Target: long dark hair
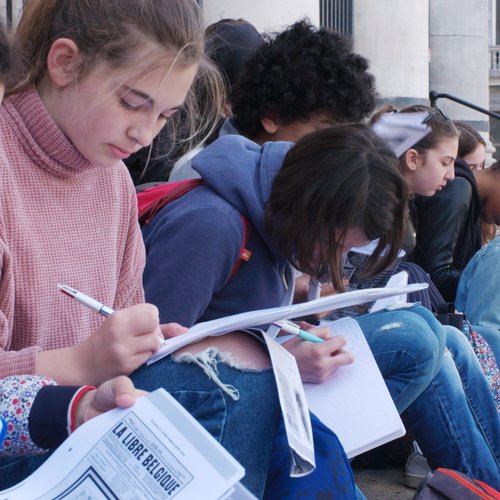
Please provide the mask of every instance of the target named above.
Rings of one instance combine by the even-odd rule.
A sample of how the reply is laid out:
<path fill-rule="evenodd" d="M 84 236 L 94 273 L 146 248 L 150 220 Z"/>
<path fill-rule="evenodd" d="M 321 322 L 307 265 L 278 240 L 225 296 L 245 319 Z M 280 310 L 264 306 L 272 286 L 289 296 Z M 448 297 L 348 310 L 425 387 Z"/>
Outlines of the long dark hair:
<path fill-rule="evenodd" d="M 466 123 L 461 121 L 455 121 L 454 123 L 460 133 L 459 142 L 458 152 L 458 156 L 462 158 L 474 152 L 480 144 L 486 147 L 486 142 L 479 133 L 473 127 Z"/>
<path fill-rule="evenodd" d="M 383 140 L 378 137 L 369 127 L 361 124 L 344 124 L 310 134 L 299 141 L 286 155 L 282 168 L 274 180 L 271 195 L 266 207 L 266 227 L 284 255 L 301 271 L 312 276 L 320 276 L 327 271 L 336 289 L 343 290 L 340 256 L 344 236 L 349 229 L 358 228 L 371 240 L 380 238 L 379 243 L 369 262 L 367 273 L 376 275 L 394 260 L 402 244 L 407 222 L 408 187 L 398 167 L 398 160 Z M 338 239 L 334 236 L 339 229 L 343 235 Z"/>

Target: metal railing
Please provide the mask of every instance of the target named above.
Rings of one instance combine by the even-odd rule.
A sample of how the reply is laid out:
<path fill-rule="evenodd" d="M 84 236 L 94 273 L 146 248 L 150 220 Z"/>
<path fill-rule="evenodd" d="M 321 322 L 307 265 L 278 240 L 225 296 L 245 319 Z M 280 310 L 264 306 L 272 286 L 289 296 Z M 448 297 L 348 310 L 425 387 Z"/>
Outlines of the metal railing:
<path fill-rule="evenodd" d="M 499 72 L 500 74 L 500 46 L 491 46 L 490 48 L 489 46 L 490 60 L 490 71 L 493 72 Z"/>
<path fill-rule="evenodd" d="M 440 98 L 445 98 L 462 105 L 475 110 L 482 113 L 494 118 L 500 120 L 500 114 L 495 113 L 486 109 L 464 100 L 455 96 L 445 93 L 439 93 L 433 90 L 429 92 L 429 98 L 431 107 L 437 107 L 436 101 Z"/>

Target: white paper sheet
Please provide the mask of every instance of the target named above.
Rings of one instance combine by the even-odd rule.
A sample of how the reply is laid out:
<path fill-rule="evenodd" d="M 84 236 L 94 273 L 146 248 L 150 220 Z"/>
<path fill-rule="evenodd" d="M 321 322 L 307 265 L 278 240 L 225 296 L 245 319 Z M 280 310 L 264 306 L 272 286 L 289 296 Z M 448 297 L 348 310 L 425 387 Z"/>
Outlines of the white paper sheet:
<path fill-rule="evenodd" d="M 312 301 L 286 306 L 247 312 L 210 321 L 196 324 L 184 334 L 165 340 L 159 350 L 147 360 L 148 365 L 158 360 L 184 346 L 197 341 L 207 336 L 223 334 L 244 329 L 268 324 L 274 321 L 295 318 L 312 314 L 377 300 L 381 298 L 408 293 L 427 288 L 429 284 L 411 284 L 403 287 L 389 288 L 376 288 L 357 290 L 320 298 Z"/>
<path fill-rule="evenodd" d="M 336 433 L 344 448 L 348 457 L 351 458 L 405 434 L 405 429 L 379 369 L 358 323 L 353 318 L 344 318 L 330 323 L 332 334 L 345 336 L 349 341 L 345 348 L 354 354 L 354 364 L 339 367 L 328 380 L 321 384 L 305 384 L 304 387 L 310 410 L 326 425 Z M 326 326 L 323 322 L 321 326 Z"/>

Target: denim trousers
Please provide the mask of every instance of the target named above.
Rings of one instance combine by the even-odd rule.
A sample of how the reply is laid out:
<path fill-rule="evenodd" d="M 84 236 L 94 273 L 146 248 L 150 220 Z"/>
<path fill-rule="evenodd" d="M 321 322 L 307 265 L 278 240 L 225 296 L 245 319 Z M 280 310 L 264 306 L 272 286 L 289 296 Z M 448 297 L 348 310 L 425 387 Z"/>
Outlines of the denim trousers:
<path fill-rule="evenodd" d="M 484 437 L 498 466 L 500 467 L 500 420 L 498 410 L 492 397 L 487 396 L 491 394 L 486 378 L 483 374 L 482 369 L 476 355 L 469 345 L 468 341 L 462 332 L 450 326 L 444 326 L 447 337 L 447 346 L 450 352 L 460 376 L 464 392 L 477 425 Z"/>
<path fill-rule="evenodd" d="M 175 362 L 171 355 L 149 366 L 142 366 L 131 375 L 136 387 L 149 391 L 163 387 L 193 415 L 208 432 L 227 449 L 244 468 L 246 472 L 242 482 L 254 495 L 261 498 L 264 490 L 274 438 L 279 424 L 279 404 L 276 386 L 272 369 L 258 371 L 237 368 L 221 361 L 218 354 L 214 359 L 215 374 L 220 383 L 211 380 L 197 363 Z M 19 482 L 32 472 L 45 460 L 46 456 L 15 459 L 0 459 L 0 490 Z"/>
<path fill-rule="evenodd" d="M 420 305 L 410 305 L 390 308 L 361 316 L 357 320 L 366 338 L 398 411 L 402 413 L 427 387 L 439 371 L 445 346 L 446 338 L 445 332 L 429 311 Z"/>
<path fill-rule="evenodd" d="M 241 482 L 258 498 L 263 495 L 272 448 L 272 444 L 278 428 L 280 414 L 277 390 L 272 369 L 260 370 L 239 369 L 217 359 L 216 371 L 218 379 L 232 389 L 236 389 L 238 396 L 237 400 L 221 389 L 220 385 L 211 380 L 199 366 L 193 363 L 177 362 L 169 357 L 151 365 L 142 367 L 132 374 L 131 378 L 136 386 L 150 391 L 162 386 L 190 412 L 203 427 L 222 444 L 245 469 L 245 476 Z"/>
<path fill-rule="evenodd" d="M 499 416 L 485 378 L 474 352 L 461 332 L 452 327 L 443 327 L 428 310 L 420 306 L 412 306 L 411 308 L 382 311 L 358 319 L 399 411 L 403 411 L 407 427 L 421 448 L 431 467 L 447 467 L 462 471 L 495 487 L 500 488 L 500 463 L 499 459 L 500 437 Z M 437 363 L 422 363 L 430 355 L 424 348 L 428 342 L 432 350 L 436 349 Z M 450 351 L 443 354 L 445 343 Z M 409 368 L 404 368 L 405 359 Z"/>
<path fill-rule="evenodd" d="M 472 325 L 484 326 L 494 329 L 499 337 L 500 335 L 500 288 L 498 284 L 500 280 L 500 235 L 477 251 L 462 272 L 458 286 L 455 303 L 457 310 L 463 312 Z"/>

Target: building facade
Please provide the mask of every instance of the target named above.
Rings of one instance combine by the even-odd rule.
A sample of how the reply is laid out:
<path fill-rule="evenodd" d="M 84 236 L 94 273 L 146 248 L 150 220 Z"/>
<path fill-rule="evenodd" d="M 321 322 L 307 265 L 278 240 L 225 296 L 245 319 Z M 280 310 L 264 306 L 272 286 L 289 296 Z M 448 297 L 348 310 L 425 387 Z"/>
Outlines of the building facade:
<path fill-rule="evenodd" d="M 369 59 L 371 71 L 375 75 L 381 102 L 390 102 L 397 106 L 419 103 L 429 104 L 429 92 L 434 91 L 451 95 L 485 109 L 500 113 L 500 14 L 497 18 L 499 0 L 261 0 L 197 0 L 203 10 L 206 26 L 222 18 L 245 18 L 263 32 L 276 32 L 299 19 L 307 17 L 315 24 L 328 27 L 353 36 L 354 49 Z M 453 119 L 464 120 L 476 128 L 488 141 L 491 136 L 493 144 L 500 144 L 500 121 L 448 99 L 442 98 L 436 103 Z M 6 24 L 15 25 L 24 0 L 0 0 L 0 15 Z M 489 153 L 494 150 L 490 141 Z"/>

